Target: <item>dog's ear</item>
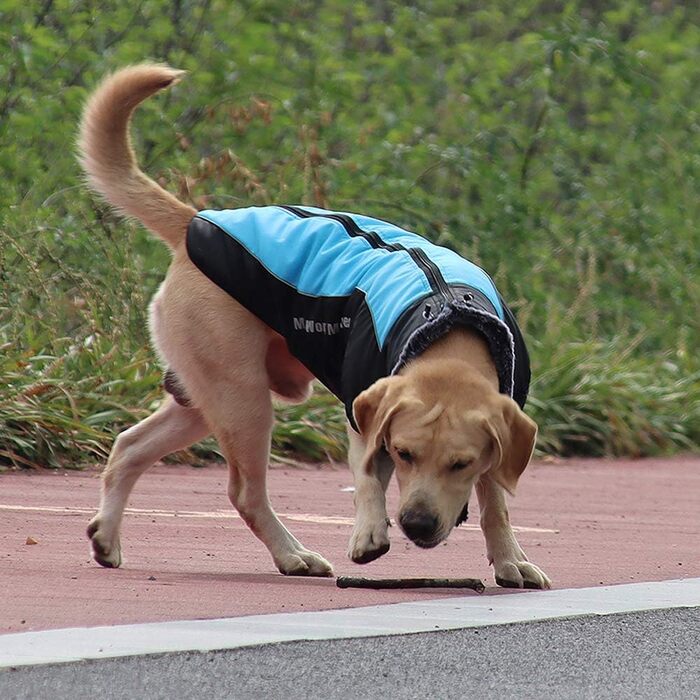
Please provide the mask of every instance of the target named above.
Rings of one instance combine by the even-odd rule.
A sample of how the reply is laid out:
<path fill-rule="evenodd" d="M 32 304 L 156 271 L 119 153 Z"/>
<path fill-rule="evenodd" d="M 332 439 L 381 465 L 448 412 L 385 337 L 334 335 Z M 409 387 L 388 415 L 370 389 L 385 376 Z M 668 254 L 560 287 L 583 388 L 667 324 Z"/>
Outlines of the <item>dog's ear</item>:
<path fill-rule="evenodd" d="M 536 443 L 537 427 L 536 423 L 526 415 L 514 400 L 504 396 L 499 399 L 498 404 L 493 413 L 485 419 L 485 428 L 491 435 L 493 442 L 495 458 L 493 469 L 493 478 L 513 496 L 519 478 L 529 463 Z"/>
<path fill-rule="evenodd" d="M 399 375 L 380 379 L 367 389 L 357 396 L 353 403 L 353 414 L 356 425 L 366 444 L 366 450 L 363 459 L 363 469 L 368 471 L 371 466 L 373 457 L 381 446 L 390 421 L 400 407 L 400 396 L 404 381 Z"/>

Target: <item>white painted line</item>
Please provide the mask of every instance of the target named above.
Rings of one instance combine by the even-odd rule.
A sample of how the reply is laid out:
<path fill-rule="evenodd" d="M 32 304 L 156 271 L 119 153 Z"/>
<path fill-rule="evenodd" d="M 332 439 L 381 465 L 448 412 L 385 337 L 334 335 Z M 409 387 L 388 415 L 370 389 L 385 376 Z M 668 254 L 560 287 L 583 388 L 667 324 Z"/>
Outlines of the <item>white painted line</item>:
<path fill-rule="evenodd" d="M 288 641 L 334 639 L 379 636 L 478 627 L 588 615 L 607 615 L 616 613 L 685 607 L 700 607 L 700 578 L 660 582 L 628 584 L 595 588 L 542 591 L 522 591 L 496 596 L 471 596 L 330 611 L 263 615 L 225 619 L 184 621 L 91 628 L 78 628 L 0 635 L 0 667 L 9 667 L 172 652 L 221 650 Z"/>
<path fill-rule="evenodd" d="M 179 510 L 147 509 L 129 507 L 124 510 L 126 515 L 146 515 L 150 517 L 161 518 L 223 519 L 240 519 L 240 515 L 232 510 L 201 511 Z M 10 511 L 48 513 L 67 515 L 94 515 L 96 509 L 73 506 L 33 506 L 9 504 L 0 504 L 0 511 Z M 292 521 L 319 524 L 329 524 L 344 525 L 350 527 L 354 526 L 354 518 L 343 516 L 302 513 L 276 513 L 281 518 Z M 512 525 L 514 532 L 523 532 L 547 534 L 558 534 L 559 530 L 544 528 Z M 479 525 L 466 523 L 459 526 L 459 530 L 467 530 L 480 531 Z M 396 525 L 392 519 L 392 525 Z"/>

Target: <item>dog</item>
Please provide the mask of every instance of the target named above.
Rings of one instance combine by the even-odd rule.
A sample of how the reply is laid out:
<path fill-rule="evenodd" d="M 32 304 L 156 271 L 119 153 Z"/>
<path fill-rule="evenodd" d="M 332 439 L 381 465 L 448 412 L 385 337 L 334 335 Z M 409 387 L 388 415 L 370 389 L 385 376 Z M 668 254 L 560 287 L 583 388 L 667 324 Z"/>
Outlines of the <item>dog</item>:
<path fill-rule="evenodd" d="M 281 523 L 269 503 L 266 482 L 273 417 L 273 396 L 294 403 L 308 399 L 316 376 L 344 401 L 348 415 L 349 463 L 354 479 L 355 521 L 347 554 L 356 563 L 368 563 L 390 550 L 385 492 L 394 472 L 401 492 L 397 521 L 406 536 L 421 548 L 435 547 L 467 516 L 471 493 L 476 490 L 488 558 L 499 586 L 549 589 L 550 578 L 526 557 L 511 528 L 504 493 L 512 493 L 533 452 L 538 426 L 522 411 L 529 381 L 529 360 L 516 323 L 486 273 L 454 253 L 381 220 L 306 207 L 268 207 L 200 212 L 178 200 L 140 170 L 129 139 L 131 114 L 143 100 L 178 81 L 184 73 L 163 65 L 143 64 L 125 68 L 104 79 L 85 105 L 78 142 L 79 158 L 90 186 L 118 211 L 141 222 L 168 245 L 173 255 L 167 276 L 150 304 L 150 333 L 165 370 L 165 399 L 153 415 L 118 435 L 103 473 L 100 506 L 87 531 L 95 561 L 105 567 L 119 567 L 122 561 L 119 531 L 126 502 L 136 481 L 154 462 L 213 433 L 229 468 L 228 497 L 250 529 L 266 545 L 279 572 L 289 575 L 332 576 L 332 565 L 318 553 L 306 549 Z"/>

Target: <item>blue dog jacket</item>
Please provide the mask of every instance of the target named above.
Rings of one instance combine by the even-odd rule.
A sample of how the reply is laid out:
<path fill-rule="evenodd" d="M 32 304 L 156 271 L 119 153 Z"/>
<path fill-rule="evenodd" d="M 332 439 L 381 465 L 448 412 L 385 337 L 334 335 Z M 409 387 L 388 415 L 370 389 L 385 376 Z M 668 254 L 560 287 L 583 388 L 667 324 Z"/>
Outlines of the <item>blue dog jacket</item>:
<path fill-rule="evenodd" d="M 334 212 L 312 207 L 270 206 L 217 211 L 203 210 L 189 224 L 186 247 L 193 263 L 211 280 L 286 340 L 291 354 L 301 361 L 321 382 L 343 402 L 353 426 L 352 404 L 357 395 L 381 377 L 392 375 L 456 325 L 478 330 L 486 339 L 498 371 L 500 390 L 524 406 L 530 381 L 529 359 L 524 341 L 513 316 L 485 271 L 457 254 L 387 222 L 361 215 Z"/>

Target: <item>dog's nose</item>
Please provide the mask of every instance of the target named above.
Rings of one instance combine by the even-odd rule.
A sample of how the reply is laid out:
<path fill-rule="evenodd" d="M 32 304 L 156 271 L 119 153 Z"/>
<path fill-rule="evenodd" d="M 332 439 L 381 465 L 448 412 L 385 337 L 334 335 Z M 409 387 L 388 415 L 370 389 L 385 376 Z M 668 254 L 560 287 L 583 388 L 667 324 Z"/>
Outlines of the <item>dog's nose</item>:
<path fill-rule="evenodd" d="M 438 525 L 438 519 L 433 515 L 424 511 L 419 511 L 409 510 L 401 514 L 399 521 L 401 527 L 407 536 L 415 542 L 429 542 L 434 538 Z"/>

